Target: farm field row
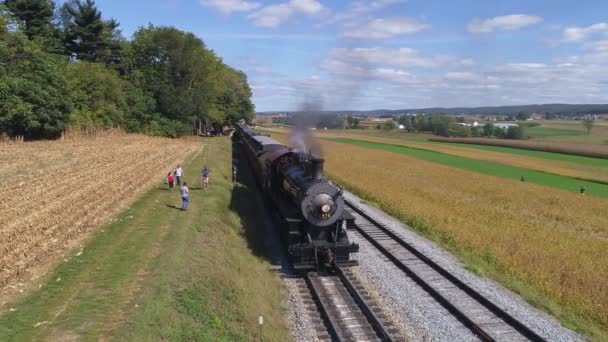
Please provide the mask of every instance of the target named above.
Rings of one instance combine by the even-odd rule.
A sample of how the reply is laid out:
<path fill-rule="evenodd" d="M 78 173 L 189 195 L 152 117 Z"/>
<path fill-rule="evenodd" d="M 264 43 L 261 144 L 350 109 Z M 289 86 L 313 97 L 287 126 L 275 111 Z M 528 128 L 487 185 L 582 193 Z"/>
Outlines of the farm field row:
<path fill-rule="evenodd" d="M 281 295 L 281 282 L 276 273 L 269 269 L 269 263 L 255 251 L 256 242 L 250 237 L 260 233 L 253 227 L 261 227 L 259 212 L 259 194 L 243 185 L 233 185 L 231 179 L 231 144 L 230 139 L 205 139 L 205 150 L 184 164 L 185 179 L 190 185 L 191 205 L 188 212 L 181 212 L 179 191 L 170 192 L 160 179 L 154 179 L 155 186 L 107 225 L 102 226 L 87 244 L 66 256 L 64 261 L 46 277 L 40 286 L 2 312 L 0 316 L 0 341 L 78 341 L 82 340 L 157 341 L 248 341 L 254 337 L 266 341 L 286 341 L 289 336 L 285 323 Z M 213 173 L 210 190 L 201 191 L 198 176 L 202 165 L 208 165 Z M 263 336 L 259 336 L 258 317 L 261 313 L 265 319 Z M 188 152 L 180 151 L 175 157 Z M 203 140 L 196 140 L 199 147 Z"/>
<path fill-rule="evenodd" d="M 593 158 L 513 148 L 493 146 L 466 144 L 429 142 L 414 134 L 415 139 L 410 139 L 411 134 L 391 134 L 387 135 L 337 132 L 336 131 L 317 133 L 318 137 L 325 138 L 341 138 L 373 142 L 391 145 L 395 145 L 431 151 L 460 157 L 479 160 L 532 170 L 555 175 L 584 180 L 603 182 L 608 182 L 608 159 Z M 277 133 L 284 133 L 285 131 L 273 130 Z"/>
<path fill-rule="evenodd" d="M 608 260 L 604 257 L 608 246 L 608 227 L 604 224 L 608 219 L 608 199 L 579 195 L 543 186 L 518 182 L 447 166 L 406 155 L 326 140 L 322 140 L 327 172 L 338 183 L 365 198 L 456 253 L 471 269 L 499 280 L 531 302 L 558 317 L 568 326 L 596 338 L 608 338 L 608 285 L 604 280 L 608 275 Z M 286 135 L 274 133 L 277 139 L 286 142 Z"/>
<path fill-rule="evenodd" d="M 124 134 L 117 136 L 93 139 L 85 139 L 68 142 L 37 142 L 18 144 L 3 144 L 0 153 L 0 227 L 0 307 L 9 298 L 11 293 L 22 289 L 14 284 L 28 283 L 29 278 L 36 278 L 49 263 L 79 243 L 87 234 L 108 221 L 112 215 L 126 206 L 176 165 L 180 159 L 202 148 L 201 143 L 188 140 L 176 140 Z"/>
<path fill-rule="evenodd" d="M 346 135 L 341 136 L 348 139 L 369 141 L 392 145 L 397 145 L 436 152 L 466 158 L 480 160 L 522 168 L 538 171 L 545 173 L 592 181 L 608 182 L 608 159 L 602 159 L 567 155 L 502 147 L 465 144 L 401 141 L 396 139 L 365 137 L 357 135 Z"/>
<path fill-rule="evenodd" d="M 608 197 L 608 184 L 587 181 L 566 177 L 498 163 L 441 153 L 430 150 L 409 147 L 376 142 L 341 138 L 331 139 L 331 140 L 376 150 L 381 150 L 411 156 L 415 158 L 469 171 L 512 180 L 520 181 L 521 177 L 524 177 L 524 183 L 531 183 L 573 192 L 579 192 L 581 186 L 585 186 L 587 195 L 604 197 Z"/>

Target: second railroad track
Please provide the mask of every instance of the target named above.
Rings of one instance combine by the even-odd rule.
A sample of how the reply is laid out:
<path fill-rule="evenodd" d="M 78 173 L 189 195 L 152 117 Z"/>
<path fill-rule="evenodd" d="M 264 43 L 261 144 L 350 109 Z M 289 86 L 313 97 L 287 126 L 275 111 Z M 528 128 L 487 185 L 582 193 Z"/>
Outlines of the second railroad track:
<path fill-rule="evenodd" d="M 402 271 L 445 308 L 473 333 L 484 341 L 545 341 L 537 333 L 518 320 L 419 251 L 416 247 L 408 243 L 388 228 L 371 217 L 355 205 L 347 202 L 347 206 L 355 217 L 355 228 L 357 232 Z"/>

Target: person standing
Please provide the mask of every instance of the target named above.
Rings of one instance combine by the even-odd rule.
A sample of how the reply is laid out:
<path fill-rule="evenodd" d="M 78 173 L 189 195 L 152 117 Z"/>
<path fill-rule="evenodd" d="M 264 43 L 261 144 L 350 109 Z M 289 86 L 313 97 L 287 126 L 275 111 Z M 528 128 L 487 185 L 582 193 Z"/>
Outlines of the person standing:
<path fill-rule="evenodd" d="M 176 178 L 177 184 L 179 187 L 181 184 L 182 178 L 184 174 L 184 172 L 180 165 L 177 165 L 177 168 L 176 168 L 174 173 Z"/>
<path fill-rule="evenodd" d="M 209 188 L 209 176 L 210 172 L 208 168 L 207 169 L 206 165 L 202 171 L 203 188 Z"/>
<path fill-rule="evenodd" d="M 172 191 L 174 188 L 175 183 L 175 179 L 172 173 L 170 171 L 167 176 L 167 181 L 169 185 L 170 190 Z"/>
<path fill-rule="evenodd" d="M 185 181 L 180 189 L 181 196 L 182 200 L 182 211 L 187 211 L 189 207 L 189 201 L 190 203 L 189 194 L 189 190 Z"/>
<path fill-rule="evenodd" d="M 582 187 L 581 185 L 580 190 L 581 195 L 585 195 L 586 191 L 586 189 L 583 185 Z"/>

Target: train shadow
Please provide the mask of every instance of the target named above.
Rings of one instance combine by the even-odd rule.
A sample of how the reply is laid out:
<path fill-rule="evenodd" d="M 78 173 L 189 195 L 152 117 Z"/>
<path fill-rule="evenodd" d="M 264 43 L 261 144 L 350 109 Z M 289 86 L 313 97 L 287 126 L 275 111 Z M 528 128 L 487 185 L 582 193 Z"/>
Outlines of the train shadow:
<path fill-rule="evenodd" d="M 279 266 L 284 267 L 283 247 L 278 238 L 274 220 L 269 213 L 264 197 L 256 183 L 252 172 L 243 156 L 239 152 L 239 148 L 237 143 L 233 143 L 232 155 L 233 157 L 233 167 L 236 167 L 237 175 L 231 195 L 231 199 L 230 208 L 239 215 L 243 228 L 242 235 L 246 239 L 249 248 L 253 254 L 268 261 L 274 266 Z"/>

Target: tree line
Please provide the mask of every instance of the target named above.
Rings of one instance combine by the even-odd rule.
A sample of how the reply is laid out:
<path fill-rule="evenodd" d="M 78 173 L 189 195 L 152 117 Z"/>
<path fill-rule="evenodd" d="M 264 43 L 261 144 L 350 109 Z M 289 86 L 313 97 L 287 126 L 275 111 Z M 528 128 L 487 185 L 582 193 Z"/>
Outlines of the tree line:
<path fill-rule="evenodd" d="M 505 129 L 489 123 L 482 126 L 471 126 L 463 125 L 457 118 L 443 114 L 435 114 L 433 115 L 403 116 L 398 118 L 398 123 L 403 126 L 409 132 L 429 132 L 439 136 L 448 137 L 494 137 L 508 139 L 526 139 L 526 123 L 520 123 L 516 126 L 511 126 Z"/>
<path fill-rule="evenodd" d="M 195 35 L 170 27 L 147 26 L 139 28 L 130 41 L 123 37 L 117 20 L 105 18 L 93 0 L 69 0 L 58 7 L 53 0 L 5 0 L 0 3 L 0 134 L 28 139 L 51 139 L 59 137 L 67 127 L 84 128 L 123 128 L 129 132 L 176 137 L 181 135 L 218 130 L 225 125 L 243 119 L 250 120 L 253 116 L 254 108 L 246 74 L 227 65 Z"/>

